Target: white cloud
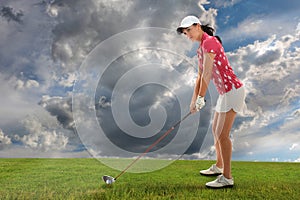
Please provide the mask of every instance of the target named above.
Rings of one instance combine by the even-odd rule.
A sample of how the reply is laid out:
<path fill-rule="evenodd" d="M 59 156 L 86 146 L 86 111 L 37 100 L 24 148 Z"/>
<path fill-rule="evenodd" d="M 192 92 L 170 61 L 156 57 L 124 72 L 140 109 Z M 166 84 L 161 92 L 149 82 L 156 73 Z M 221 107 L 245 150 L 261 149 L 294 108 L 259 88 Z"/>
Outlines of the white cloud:
<path fill-rule="evenodd" d="M 19 80 L 14 76 L 8 77 L 1 73 L 0 76 L 1 94 L 0 105 L 0 126 L 4 127 L 3 126 L 8 123 L 16 123 L 20 120 L 25 116 L 34 112 L 40 107 L 32 102 L 38 102 L 36 92 L 40 87 L 33 87 L 33 85 L 38 84 L 33 81 L 27 84 L 27 86 L 32 88 L 25 88 L 26 86 L 23 81 Z"/>
<path fill-rule="evenodd" d="M 66 74 L 65 74 L 58 78 L 58 84 L 64 87 L 72 87 L 76 80 L 76 74 L 74 73 L 68 73 Z"/>
<path fill-rule="evenodd" d="M 214 3 L 217 7 L 223 7 L 227 8 L 225 7 L 230 7 L 240 2 L 242 0 L 225 0 L 227 1 L 221 0 L 215 0 Z"/>
<path fill-rule="evenodd" d="M 0 150 L 2 150 L 7 147 L 12 143 L 11 138 L 4 134 L 2 130 L 0 128 Z"/>
<path fill-rule="evenodd" d="M 298 98 L 300 93 L 300 86 L 298 85 L 291 85 L 290 87 L 286 87 L 284 90 L 284 94 L 280 100 L 281 105 L 285 106 L 289 105 L 290 102 Z"/>
<path fill-rule="evenodd" d="M 272 120 L 266 121 L 265 127 L 257 127 L 261 119 L 254 122 L 252 121 L 248 123 L 253 123 L 253 126 L 249 126 L 244 130 L 248 130 L 246 134 L 243 133 L 246 131 L 238 131 L 234 134 L 235 138 L 234 149 L 235 149 L 234 154 L 240 155 L 246 154 L 252 151 L 251 158 L 261 158 L 265 154 L 269 155 L 273 152 L 274 154 L 279 156 L 284 155 L 286 159 L 293 160 L 295 154 L 299 154 L 300 152 L 299 144 L 294 141 L 300 141 L 299 128 L 299 118 L 291 115 L 287 117 L 285 113 L 278 113 Z M 280 122 L 280 124 L 277 123 Z"/>
<path fill-rule="evenodd" d="M 26 81 L 18 80 L 16 81 L 16 85 L 15 87 L 17 90 L 22 89 L 27 89 L 39 87 L 39 83 L 35 80 L 28 80 Z"/>
<path fill-rule="evenodd" d="M 261 107 L 263 112 L 269 109 L 273 106 L 278 106 L 281 101 L 282 106 L 283 106 L 288 104 L 299 96 L 300 89 L 298 85 L 300 74 L 298 67 L 300 64 L 299 56 L 300 50 L 291 47 L 298 39 L 298 37 L 294 35 L 286 35 L 278 38 L 275 35 L 264 41 L 256 41 L 252 44 L 240 48 L 234 52 L 227 53 L 232 66 L 237 68 L 241 67 L 243 71 L 237 71 L 238 75 L 242 78 L 246 86 L 247 92 L 249 96 L 248 108 L 255 110 L 255 108 Z"/>
<path fill-rule="evenodd" d="M 198 3 L 198 5 L 201 11 L 202 11 L 202 16 L 201 14 L 200 19 L 201 23 L 206 24 L 208 24 L 215 28 L 216 28 L 216 19 L 215 21 L 217 14 L 217 9 L 211 8 L 210 8 L 207 10 L 205 9 L 203 5 L 210 4 L 210 2 L 206 0 L 200 0 Z"/>
<path fill-rule="evenodd" d="M 299 152 L 299 148 L 294 141 L 300 141 L 299 128 L 299 119 L 297 103 L 300 101 L 300 88 L 298 83 L 300 80 L 300 73 L 299 69 L 300 63 L 299 55 L 300 51 L 292 46 L 298 41 L 297 31 L 295 30 L 288 35 L 284 35 L 280 37 L 274 35 L 264 41 L 256 41 L 252 44 L 240 48 L 234 52 L 228 52 L 229 58 L 233 67 L 241 67 L 242 70 L 237 71 L 239 75 L 243 80 L 246 86 L 247 94 L 247 105 L 252 114 L 246 118 L 241 118 L 242 121 L 234 131 L 235 141 L 234 147 L 235 149 L 234 154 L 241 155 L 252 152 L 249 158 L 260 158 L 263 154 L 282 151 L 282 154 L 289 155 L 288 153 L 291 149 L 295 153 Z M 294 154 L 289 158 L 290 159 L 294 158 Z"/>
<path fill-rule="evenodd" d="M 279 37 L 291 32 L 294 32 L 296 27 L 297 27 L 300 19 L 298 18 L 291 20 L 291 18 L 293 11 L 288 12 L 290 13 L 276 13 L 276 16 L 269 14 L 251 15 L 247 17 L 244 21 L 239 22 L 237 26 L 231 28 L 222 34 L 222 39 L 228 42 L 239 40 L 243 40 L 249 38 L 266 38 L 271 36 L 275 34 Z"/>
<path fill-rule="evenodd" d="M 50 2 L 48 5 L 47 3 L 46 10 L 46 11 L 50 17 L 57 17 L 59 12 L 59 6 L 55 5 L 52 5 Z M 53 2 L 55 2 L 54 0 Z"/>
<path fill-rule="evenodd" d="M 53 129 L 42 124 L 41 123 L 38 119 L 31 117 L 30 117 L 23 120 L 24 126 L 28 132 L 28 134 L 24 135 L 25 136 L 19 138 L 23 143 L 26 146 L 33 149 L 37 149 L 42 151 L 57 150 L 63 150 L 65 149 L 68 142 L 68 137 L 64 136 L 63 133 L 57 132 L 57 130 Z"/>
<path fill-rule="evenodd" d="M 289 149 L 290 150 L 292 151 L 295 150 L 299 149 L 300 151 L 300 147 L 298 143 L 293 143 Z"/>

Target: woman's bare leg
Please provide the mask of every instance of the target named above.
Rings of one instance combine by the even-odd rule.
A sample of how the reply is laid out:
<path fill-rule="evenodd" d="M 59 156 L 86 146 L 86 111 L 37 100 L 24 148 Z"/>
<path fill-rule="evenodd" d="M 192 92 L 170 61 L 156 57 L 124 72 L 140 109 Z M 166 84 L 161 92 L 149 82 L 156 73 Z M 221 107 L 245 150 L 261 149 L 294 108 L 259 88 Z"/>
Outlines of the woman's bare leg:
<path fill-rule="evenodd" d="M 214 136 L 216 140 L 216 147 L 219 143 L 219 150 L 218 150 L 222 158 L 223 164 L 223 175 L 227 178 L 231 179 L 232 178 L 231 171 L 231 167 L 232 147 L 232 143 L 230 137 L 230 132 L 235 119 L 236 113 L 232 109 L 226 113 L 218 113 L 217 116 L 217 124 L 216 124 Z M 218 158 L 218 154 L 217 152 L 217 156 Z"/>
<path fill-rule="evenodd" d="M 220 145 L 218 140 L 216 136 L 216 129 L 218 121 L 219 115 L 219 113 L 217 112 L 215 112 L 213 121 L 212 126 L 212 130 L 214 138 L 214 143 L 216 154 L 216 166 L 219 168 L 223 168 L 223 161 L 221 153 Z"/>

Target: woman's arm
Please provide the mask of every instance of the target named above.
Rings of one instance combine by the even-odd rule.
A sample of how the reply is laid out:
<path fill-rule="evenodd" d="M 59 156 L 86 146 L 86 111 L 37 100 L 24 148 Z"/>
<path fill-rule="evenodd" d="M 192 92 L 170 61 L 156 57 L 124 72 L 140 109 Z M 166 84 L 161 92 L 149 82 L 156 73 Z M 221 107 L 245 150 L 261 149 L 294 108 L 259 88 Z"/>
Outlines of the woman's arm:
<path fill-rule="evenodd" d="M 199 89 L 197 95 L 203 97 L 205 97 L 208 87 L 209 83 L 211 79 L 213 67 L 213 65 L 215 54 L 211 53 L 204 53 L 204 59 L 203 63 L 204 63 L 203 71 L 202 75 L 200 79 Z"/>
<path fill-rule="evenodd" d="M 202 72 L 199 67 L 198 71 L 198 75 L 196 80 L 193 94 L 190 106 L 190 111 L 193 113 L 197 111 L 195 107 L 196 100 L 198 96 L 200 85 L 202 74 Z"/>
<path fill-rule="evenodd" d="M 196 81 L 193 95 L 190 106 L 190 111 L 193 113 L 197 111 L 196 107 L 196 103 L 197 99 L 199 96 L 203 98 L 205 97 L 208 87 L 212 74 L 213 65 L 215 54 L 211 53 L 205 53 L 204 56 L 204 62 L 203 73 L 199 68 L 199 71 L 198 76 Z M 202 101 L 203 107 L 204 105 L 204 98 Z"/>

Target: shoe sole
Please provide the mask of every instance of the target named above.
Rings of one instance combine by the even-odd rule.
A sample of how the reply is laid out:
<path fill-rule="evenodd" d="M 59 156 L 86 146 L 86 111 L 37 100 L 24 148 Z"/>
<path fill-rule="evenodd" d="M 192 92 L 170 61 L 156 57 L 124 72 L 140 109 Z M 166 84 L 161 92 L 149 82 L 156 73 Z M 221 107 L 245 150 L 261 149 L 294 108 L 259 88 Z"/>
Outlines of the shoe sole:
<path fill-rule="evenodd" d="M 218 189 L 229 188 L 233 188 L 234 185 L 226 185 L 221 187 L 217 187 L 209 186 L 206 185 L 207 188 L 212 189 Z"/>
<path fill-rule="evenodd" d="M 207 176 L 218 176 L 222 174 L 222 173 L 209 174 L 205 174 L 200 172 L 200 175 Z"/>

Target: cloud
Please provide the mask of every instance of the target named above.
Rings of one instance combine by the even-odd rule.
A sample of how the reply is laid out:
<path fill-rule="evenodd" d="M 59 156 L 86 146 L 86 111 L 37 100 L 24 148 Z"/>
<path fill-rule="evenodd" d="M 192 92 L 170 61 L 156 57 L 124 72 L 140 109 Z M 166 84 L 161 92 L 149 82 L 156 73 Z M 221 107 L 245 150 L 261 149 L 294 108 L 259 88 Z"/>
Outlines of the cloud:
<path fill-rule="evenodd" d="M 54 1 L 51 6 L 56 6 L 55 10 L 57 23 L 53 30 L 54 40 L 52 46 L 52 58 L 57 61 L 61 62 L 63 67 L 66 72 L 77 69 L 84 58 L 97 44 L 114 35 L 131 29 L 145 27 L 157 27 L 168 28 L 174 31 L 183 17 L 189 14 L 197 14 L 205 23 L 209 23 L 215 26 L 215 18 L 217 14 L 215 9 L 205 10 L 201 4 L 205 1 L 196 2 L 192 1 L 178 1 L 175 3 L 171 0 L 148 3 L 141 1 L 94 1 L 88 0 L 84 2 L 86 3 L 65 1 L 62 5 L 60 1 Z M 178 7 L 184 8 L 186 9 L 178 9 Z M 115 52 L 119 50 L 116 47 Z"/>
<path fill-rule="evenodd" d="M 23 120 L 23 122 L 24 126 L 28 132 L 28 134 L 27 134 L 22 137 L 15 137 L 18 139 L 27 147 L 34 149 L 37 149 L 42 151 L 57 150 L 63 150 L 65 149 L 67 144 L 68 144 L 68 137 L 64 136 L 63 133 L 57 132 L 57 130 L 53 129 L 42 124 L 41 123 L 38 119 L 31 117 L 29 117 Z"/>
<path fill-rule="evenodd" d="M 62 76 L 61 77 L 57 77 L 58 81 L 58 83 L 60 86 L 67 87 L 72 87 L 74 84 L 76 80 L 76 74 L 74 73 L 65 73 L 67 74 L 62 74 Z"/>
<path fill-rule="evenodd" d="M 7 20 L 9 23 L 11 20 L 17 22 L 17 23 L 21 23 L 23 22 L 21 18 L 24 16 L 23 12 L 22 10 L 15 12 L 17 11 L 14 11 L 12 7 L 4 6 L 2 6 L 0 12 L 0 16 L 1 16 Z"/>
<path fill-rule="evenodd" d="M 2 150 L 6 148 L 12 144 L 11 138 L 4 134 L 2 130 L 0 128 L 0 150 Z"/>
<path fill-rule="evenodd" d="M 297 143 L 293 143 L 291 147 L 288 149 L 292 151 L 293 150 L 300 149 L 299 146 L 299 144 Z"/>
<path fill-rule="evenodd" d="M 166 50 L 178 48 L 178 54 L 173 55 L 168 51 L 153 49 L 147 50 L 139 49 L 149 45 L 149 39 L 155 36 L 155 32 L 145 32 L 144 40 L 138 40 L 133 34 L 132 39 L 128 38 L 130 45 L 119 43 L 107 47 L 105 53 L 112 55 L 117 55 L 121 50 L 126 49 L 126 55 L 121 55 L 107 67 L 97 60 L 103 56 L 99 54 L 95 60 L 97 64 L 97 70 L 105 70 L 103 75 L 98 80 L 94 70 L 93 75 L 87 74 L 80 74 L 86 85 L 90 88 L 98 81 L 98 86 L 96 94 L 96 108 L 93 99 L 88 99 L 84 101 L 86 105 L 79 105 L 78 118 L 76 124 L 82 122 L 90 124 L 90 120 L 85 119 L 82 113 L 89 112 L 94 106 L 97 110 L 97 116 L 101 126 L 111 137 L 115 137 L 115 142 L 132 149 L 140 151 L 145 148 L 145 144 L 137 142 L 131 138 L 125 139 L 119 135 L 122 131 L 114 122 L 110 112 L 113 103 L 111 95 L 118 81 L 137 67 L 150 62 L 157 64 L 161 64 L 162 68 L 166 68 L 164 73 L 157 73 L 154 69 L 147 73 L 141 70 L 133 77 L 128 82 L 123 84 L 124 87 L 140 80 L 155 80 L 155 83 L 168 82 L 172 86 L 162 93 L 162 88 L 151 86 L 148 87 L 143 85 L 134 94 L 130 99 L 131 104 L 130 111 L 130 117 L 123 117 L 120 122 L 128 122 L 131 117 L 139 125 L 147 125 L 149 121 L 149 110 L 156 111 L 157 108 L 162 105 L 166 107 L 170 113 L 168 120 L 168 126 L 172 122 L 178 114 L 174 108 L 172 112 L 171 106 L 175 104 L 170 94 L 184 94 L 188 92 L 183 90 L 183 86 L 190 86 L 195 74 L 195 70 L 183 70 L 186 65 L 182 60 L 184 59 L 178 55 L 184 55 L 185 49 L 189 49 L 192 44 L 187 41 L 179 40 L 177 35 L 167 34 L 150 44 L 155 47 L 157 45 L 163 46 Z M 52 58 L 62 64 L 63 72 L 66 73 L 76 70 L 81 62 L 98 43 L 101 45 L 100 41 L 104 42 L 108 39 L 117 37 L 125 31 L 139 27 L 157 27 L 168 28 L 175 32 L 175 30 L 181 18 L 188 14 L 196 14 L 202 17 L 203 21 L 207 23 L 215 24 L 215 17 L 217 13 L 215 9 L 206 10 L 193 1 L 187 1 L 177 2 L 165 1 L 151 4 L 147 4 L 141 1 L 136 2 L 128 1 L 124 9 L 120 9 L 120 2 L 110 1 L 109 2 L 103 1 L 98 4 L 88 3 L 83 4 L 67 2 L 62 6 L 57 9 L 57 15 L 55 18 L 59 22 L 55 27 L 53 32 L 54 36 L 54 41 L 52 47 Z M 108 147 L 103 138 L 97 138 L 92 141 L 102 148 L 101 155 L 112 155 L 116 154 Z M 43 99 L 41 105 L 46 102 L 45 108 L 55 116 L 62 116 L 62 114 L 56 114 L 60 104 L 64 104 L 61 99 L 60 103 L 50 103 L 50 99 L 44 101 Z M 183 75 L 174 80 L 172 76 L 168 76 L 172 72 L 173 68 L 180 69 Z M 129 94 L 123 90 L 119 99 L 127 99 Z M 129 133 L 134 133 L 132 123 L 123 123 L 130 129 Z M 151 118 L 151 122 L 159 120 L 162 116 Z M 187 9 L 184 10 L 174 9 L 181 5 Z M 153 131 L 140 132 L 141 137 L 148 133 Z M 186 95 L 185 100 L 190 101 L 190 95 Z M 204 120 L 210 116 L 208 115 L 201 120 L 206 122 L 210 120 Z M 97 12 L 101 9 L 106 12 Z M 194 143 L 194 146 L 199 146 L 199 144 Z M 122 107 L 122 111 L 128 107 Z M 172 150 L 176 153 L 176 147 Z M 77 98 L 86 98 L 82 96 Z M 158 111 L 156 115 L 161 114 Z M 80 10 L 76 9 L 80 6 Z M 191 92 L 193 88 L 189 88 Z M 148 109 L 153 105 L 152 109 Z"/>
<path fill-rule="evenodd" d="M 2 133 L 1 139 L 8 141 L 14 133 L 29 147 L 28 154 L 33 154 L 42 151 L 60 152 L 75 149 L 81 142 L 76 139 L 72 109 L 72 98 L 70 92 L 77 77 L 77 72 L 83 61 L 98 44 L 129 30 L 142 27 L 158 27 L 175 30 L 182 17 L 191 14 L 198 15 L 203 23 L 208 23 L 217 28 L 217 18 L 222 9 L 240 5 L 240 0 L 210 2 L 206 0 L 196 1 L 191 0 L 177 1 L 170 0 L 162 1 L 121 1 L 99 0 L 75 1 L 49 0 L 34 4 L 26 4 L 21 0 L 4 0 L 0 16 L 0 59 L 0 79 L 1 91 L 0 124 L 6 134 Z M 273 149 L 269 141 L 277 142 L 283 135 L 279 131 L 287 133 L 284 140 L 273 148 L 274 151 L 281 148 L 293 154 L 292 160 L 297 159 L 298 147 L 293 140 L 299 140 L 297 134 L 298 106 L 300 90 L 299 83 L 299 17 L 290 18 L 290 14 L 299 15 L 296 9 L 285 12 L 278 10 L 275 14 L 252 14 L 242 21 L 237 21 L 235 26 L 222 33 L 222 39 L 231 42 L 247 41 L 240 48 L 228 54 L 233 67 L 246 84 L 249 116 L 238 116 L 233 131 L 235 138 L 235 156 L 241 155 L 250 158 L 258 157 L 264 144 Z M 143 55 L 138 63 L 142 64 L 151 59 L 162 60 L 161 64 L 168 70 L 175 69 L 182 74 L 176 81 L 159 73 L 151 77 L 171 82 L 173 86 L 162 92 L 159 87 L 142 87 L 131 97 L 131 118 L 140 125 L 146 125 L 149 120 L 149 108 L 153 104 L 154 111 L 164 104 L 171 114 L 166 125 L 170 125 L 178 114 L 171 109 L 177 94 L 184 95 L 188 106 L 191 94 L 183 90 L 182 85 L 189 87 L 193 84 L 195 69 L 185 70 L 186 64 L 179 55 L 187 54 L 192 57 L 189 62 L 197 66 L 192 48 L 192 44 L 167 34 L 155 41 L 162 42 L 166 49 L 178 49 L 178 55 L 172 55 L 168 52 L 160 51 L 136 51 L 126 56 L 122 55 L 112 64 L 99 84 L 98 92 L 92 100 L 83 98 L 82 111 L 96 110 L 100 114 L 96 123 L 105 121 L 107 129 L 117 136 L 118 129 L 106 119 L 111 119 L 107 112 L 113 107 L 111 93 L 122 73 L 130 71 L 137 61 L 137 55 Z M 213 155 L 208 143 L 200 154 L 195 153 L 199 150 L 198 141 L 203 141 L 202 128 L 208 126 L 209 114 L 207 110 L 201 118 L 199 133 L 188 153 L 195 157 L 202 158 L 206 152 Z M 145 34 L 144 41 L 137 42 L 129 51 L 149 44 L 147 38 L 156 36 L 150 32 Z M 107 48 L 107 53 L 118 53 L 124 46 L 123 42 Z M 22 118 L 26 134 L 19 130 L 15 133 L 10 131 Z M 87 86 L 100 81 L 95 79 L 95 75 L 84 74 Z M 60 123 L 48 127 L 46 120 L 40 120 L 47 117 L 53 122 Z M 139 73 L 135 80 L 147 78 L 150 74 Z M 115 154 L 108 147 L 107 152 L 100 152 L 104 155 Z M 84 118 L 79 119 L 92 126 L 96 125 Z M 102 69 L 106 68 L 99 62 L 95 68 Z M 99 144 L 105 145 L 103 138 L 99 138 Z M 176 146 L 169 152 L 176 155 Z M 34 118 L 28 119 L 33 113 L 37 113 Z M 249 38 L 256 41 L 248 44 Z M 161 94 L 159 99 L 152 94 Z M 143 95 L 143 91 L 150 91 L 147 95 Z M 143 148 L 143 144 L 132 148 Z M 269 159 L 277 157 L 273 154 Z M 192 128 L 184 130 L 189 132 Z M 292 7 L 290 3 L 287 7 Z"/>
<path fill-rule="evenodd" d="M 111 103 L 107 101 L 107 98 L 105 96 L 101 96 L 99 99 L 98 104 L 96 104 L 96 107 L 97 109 L 102 108 L 106 108 L 111 106 Z"/>
<path fill-rule="evenodd" d="M 37 81 L 33 80 L 28 80 L 25 82 L 21 80 L 17 80 L 16 85 L 16 89 L 20 90 L 18 89 L 30 88 L 35 87 L 39 87 L 39 83 Z"/>
<path fill-rule="evenodd" d="M 200 0 L 198 3 L 198 5 L 200 9 L 202 12 L 200 16 L 200 20 L 202 24 L 208 24 L 213 27 L 216 28 L 216 21 L 215 19 L 217 15 L 217 9 L 211 8 L 210 7 L 207 11 L 204 7 L 204 5 L 208 4 L 210 3 L 206 0 Z"/>
<path fill-rule="evenodd" d="M 284 35 L 280 37 L 274 35 L 263 41 L 256 41 L 252 44 L 242 47 L 232 52 L 227 52 L 232 65 L 245 84 L 247 92 L 247 106 L 251 115 L 240 119 L 240 123 L 236 125 L 233 131 L 235 136 L 234 151 L 234 156 L 245 155 L 249 152 L 253 153 L 248 157 L 254 159 L 260 157 L 268 152 L 276 152 L 283 148 L 282 154 L 294 148 L 294 141 L 299 141 L 299 129 L 297 124 L 299 120 L 298 113 L 298 106 L 300 91 L 298 84 L 300 75 L 298 68 L 300 64 L 299 55 L 299 48 L 293 48 L 298 39 L 298 32 L 295 30 L 288 35 Z M 291 160 L 295 155 L 290 155 Z"/>
<path fill-rule="evenodd" d="M 15 124 L 27 115 L 32 113 L 37 112 L 39 106 L 33 102 L 38 102 L 38 98 L 36 93 L 40 88 L 38 83 L 34 80 L 25 80 L 19 79 L 14 76 L 8 76 L 4 73 L 1 73 L 0 76 L 1 94 L 0 105 L 0 126 L 3 127 L 9 124 Z"/>
<path fill-rule="evenodd" d="M 253 40 L 258 39 L 265 39 L 275 34 L 280 37 L 289 33 L 294 32 L 299 22 L 299 16 L 291 20 L 291 16 L 297 16 L 296 11 L 292 10 L 289 12 L 276 12 L 275 17 L 272 12 L 268 13 L 256 14 L 250 15 L 245 19 L 237 24 L 237 26 L 228 29 L 222 33 L 222 39 L 227 43 L 237 41 L 241 41 L 249 39 Z"/>
<path fill-rule="evenodd" d="M 57 96 L 51 97 L 47 95 L 43 96 L 41 101 L 39 103 L 42 107 L 46 109 L 51 115 L 56 117 L 58 121 L 64 128 L 68 129 L 75 130 L 75 126 L 72 113 L 72 98 L 70 92 L 67 97 L 59 97 Z"/>
<path fill-rule="evenodd" d="M 282 156 L 283 155 L 285 156 L 285 160 L 294 160 L 295 156 L 299 156 L 299 144 L 294 142 L 300 140 L 299 132 L 300 130 L 298 125 L 299 123 L 299 117 L 293 115 L 293 106 L 289 106 L 289 108 L 284 108 L 279 111 L 267 112 L 262 113 L 262 116 L 258 115 L 252 120 L 246 121 L 241 125 L 240 130 L 236 129 L 234 135 L 234 155 L 238 157 L 241 155 L 246 155 L 248 151 L 253 153 L 248 158 L 257 160 L 262 159 L 272 159 L 263 155 L 269 155 L 271 151 L 276 155 Z M 266 118 L 262 117 L 264 116 L 269 116 Z M 245 130 L 249 130 L 246 132 Z"/>
<path fill-rule="evenodd" d="M 120 23 L 127 19 L 131 16 L 126 17 L 127 10 L 134 4 L 130 1 L 117 2 L 115 1 L 93 1 L 89 0 L 84 3 L 67 1 L 62 4 L 60 1 L 55 1 L 51 4 L 51 8 L 55 7 L 56 11 L 56 19 L 59 23 L 53 28 L 54 40 L 52 46 L 52 58 L 57 61 L 61 62 L 64 69 L 67 72 L 78 68 L 81 62 L 97 43 L 114 34 L 118 33 L 117 29 L 122 30 L 127 23 Z"/>
<path fill-rule="evenodd" d="M 226 1 L 220 0 L 216 0 L 212 2 L 213 4 L 214 5 L 219 8 L 220 7 L 224 7 L 224 8 L 233 6 L 234 5 L 242 1 L 240 0 L 230 0 Z"/>
<path fill-rule="evenodd" d="M 295 110 L 292 114 L 293 116 L 299 118 L 300 116 L 300 109 Z"/>
<path fill-rule="evenodd" d="M 273 36 L 264 41 L 256 41 L 252 44 L 240 48 L 234 52 L 227 53 L 233 67 L 235 67 L 238 74 L 244 81 L 246 85 L 247 91 L 252 100 L 248 104 L 252 110 L 255 107 L 262 107 L 263 110 L 272 106 L 277 106 L 279 102 L 291 101 L 296 98 L 299 91 L 298 83 L 296 84 L 299 80 L 299 73 L 298 66 L 300 63 L 298 56 L 300 50 L 291 46 L 298 40 L 296 35 L 286 35 L 279 38 Z"/>

